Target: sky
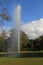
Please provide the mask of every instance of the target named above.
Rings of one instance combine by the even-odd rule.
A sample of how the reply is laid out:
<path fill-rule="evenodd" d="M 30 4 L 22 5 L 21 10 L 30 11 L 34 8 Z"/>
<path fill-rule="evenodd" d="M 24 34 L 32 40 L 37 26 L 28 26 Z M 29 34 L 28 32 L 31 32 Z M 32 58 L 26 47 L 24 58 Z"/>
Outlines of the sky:
<path fill-rule="evenodd" d="M 43 17 L 43 0 L 20 0 L 20 4 L 22 8 L 22 21 L 26 22 L 39 19 Z"/>
<path fill-rule="evenodd" d="M 4 19 L 4 25 L 7 29 L 13 27 L 14 26 L 13 21 L 14 23 L 14 10 L 16 6 L 20 5 L 21 7 L 21 20 L 20 21 L 22 25 L 21 26 L 22 31 L 24 31 L 27 35 L 28 33 L 28 35 L 30 39 L 34 39 L 38 37 L 43 34 L 43 0 L 13 0 L 11 1 L 9 0 L 8 6 L 7 6 L 9 15 L 13 16 L 12 17 L 12 21 L 11 19 L 10 23 L 7 23 L 6 21 L 6 24 Z M 3 3 L 4 7 L 7 5 L 4 4 Z M 7 1 L 8 3 L 8 0 Z M 2 7 L 3 7 L 3 6 L 2 5 Z M 0 8 L 1 8 L 1 7 L 0 6 Z"/>

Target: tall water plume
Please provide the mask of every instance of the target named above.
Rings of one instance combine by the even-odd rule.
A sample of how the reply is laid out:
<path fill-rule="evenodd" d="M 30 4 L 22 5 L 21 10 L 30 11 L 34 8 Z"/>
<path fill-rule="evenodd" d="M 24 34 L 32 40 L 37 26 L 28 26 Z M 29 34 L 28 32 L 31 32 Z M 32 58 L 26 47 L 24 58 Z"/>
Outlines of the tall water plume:
<path fill-rule="evenodd" d="M 20 23 L 21 17 L 20 19 L 21 15 L 21 6 L 19 5 L 17 5 L 15 9 L 15 10 L 14 14 L 15 12 L 14 17 L 15 15 L 14 20 L 14 28 L 12 36 L 12 46 L 11 46 L 13 50 L 13 52 L 20 52 Z"/>

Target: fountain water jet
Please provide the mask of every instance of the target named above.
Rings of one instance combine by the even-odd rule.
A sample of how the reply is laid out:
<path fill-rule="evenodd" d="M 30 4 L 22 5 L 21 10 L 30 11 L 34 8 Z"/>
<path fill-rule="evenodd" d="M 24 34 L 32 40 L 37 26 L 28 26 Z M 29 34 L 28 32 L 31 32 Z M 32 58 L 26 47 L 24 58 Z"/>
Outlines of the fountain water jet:
<path fill-rule="evenodd" d="M 12 43 L 11 47 L 12 51 L 10 52 L 15 52 L 16 53 L 17 51 L 18 54 L 14 54 L 13 56 L 13 54 L 10 56 L 14 57 L 12 56 L 17 57 L 18 56 L 19 53 L 20 55 L 20 23 L 21 17 L 20 19 L 21 15 L 20 16 L 21 12 L 21 6 L 19 4 L 17 7 L 16 5 L 15 12 L 15 19 L 14 28 L 12 36 Z"/>

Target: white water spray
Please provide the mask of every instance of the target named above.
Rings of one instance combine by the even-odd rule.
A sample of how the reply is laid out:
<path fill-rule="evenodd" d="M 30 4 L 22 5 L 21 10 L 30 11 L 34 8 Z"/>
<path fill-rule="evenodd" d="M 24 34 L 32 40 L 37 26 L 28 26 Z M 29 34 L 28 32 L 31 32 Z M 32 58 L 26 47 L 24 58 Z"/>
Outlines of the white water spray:
<path fill-rule="evenodd" d="M 14 27 L 12 39 L 12 46 L 13 52 L 20 52 L 20 23 L 21 17 L 20 19 L 21 15 L 21 6 L 19 4 L 17 7 L 16 5 L 15 12 L 14 16 L 15 15 Z"/>

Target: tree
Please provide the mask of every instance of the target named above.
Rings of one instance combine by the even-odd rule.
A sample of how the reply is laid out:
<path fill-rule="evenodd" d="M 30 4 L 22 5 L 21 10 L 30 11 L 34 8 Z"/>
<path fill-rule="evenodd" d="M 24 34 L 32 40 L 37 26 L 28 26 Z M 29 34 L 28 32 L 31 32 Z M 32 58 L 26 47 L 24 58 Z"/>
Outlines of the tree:
<path fill-rule="evenodd" d="M 43 35 L 42 35 L 39 37 L 40 41 L 40 50 L 43 50 Z"/>
<path fill-rule="evenodd" d="M 4 22 L 7 22 L 11 20 L 11 17 L 9 13 L 8 6 L 9 1 L 11 2 L 11 0 L 5 0 L 0 0 L 0 25 L 1 29 L 0 42 L 0 51 L 5 51 L 6 45 L 5 41 L 6 37 L 6 31 L 4 30 L 3 29 Z"/>
<path fill-rule="evenodd" d="M 5 40 L 6 36 L 6 32 L 7 31 L 3 30 L 0 35 L 0 52 L 4 52 L 6 48 Z"/>
<path fill-rule="evenodd" d="M 28 40 L 27 34 L 26 34 L 22 31 L 21 30 L 20 37 L 20 49 L 23 50 L 27 50 L 27 46 L 29 42 L 29 38 Z"/>

